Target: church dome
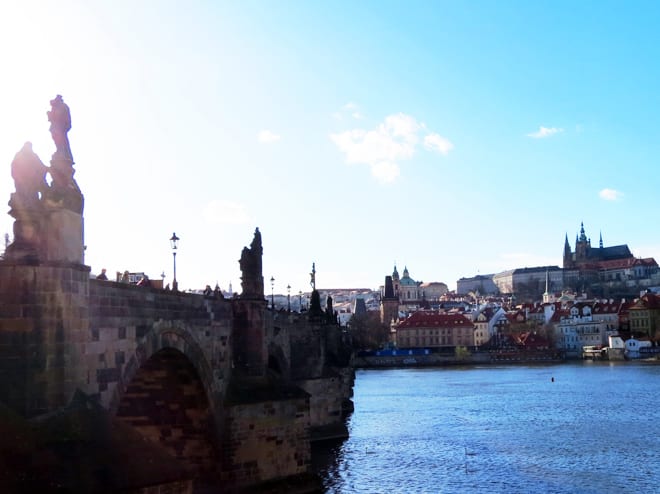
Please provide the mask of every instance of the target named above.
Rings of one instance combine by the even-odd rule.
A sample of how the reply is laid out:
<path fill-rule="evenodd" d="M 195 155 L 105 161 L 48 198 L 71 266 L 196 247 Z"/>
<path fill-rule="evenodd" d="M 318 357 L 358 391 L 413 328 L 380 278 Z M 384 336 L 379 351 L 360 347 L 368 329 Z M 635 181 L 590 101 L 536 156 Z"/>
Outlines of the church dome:
<path fill-rule="evenodd" d="M 403 272 L 403 276 L 400 281 L 401 286 L 416 286 L 417 284 L 409 275 L 409 273 L 407 269 L 407 267 L 405 267 Z"/>

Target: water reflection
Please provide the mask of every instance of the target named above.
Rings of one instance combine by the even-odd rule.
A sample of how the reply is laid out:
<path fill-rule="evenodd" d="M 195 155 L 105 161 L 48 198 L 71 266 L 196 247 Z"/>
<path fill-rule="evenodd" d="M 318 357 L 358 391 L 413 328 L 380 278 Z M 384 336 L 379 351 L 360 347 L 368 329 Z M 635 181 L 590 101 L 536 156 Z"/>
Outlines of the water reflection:
<path fill-rule="evenodd" d="M 462 492 L 555 493 L 652 492 L 660 481 L 656 466 L 660 461 L 660 446 L 655 439 L 657 425 L 660 421 L 660 367 L 640 364 L 578 364 L 573 365 L 521 367 L 489 367 L 462 369 L 402 369 L 358 372 L 355 387 L 355 411 L 348 421 L 350 436 L 346 441 L 316 445 L 314 449 L 314 463 L 328 493 Z"/>
<path fill-rule="evenodd" d="M 347 440 L 328 440 L 319 442 L 312 443 L 312 465 L 314 470 L 324 480 L 324 486 L 327 490 L 331 489 L 334 479 L 339 478 L 340 466 L 345 464 L 342 450 Z"/>

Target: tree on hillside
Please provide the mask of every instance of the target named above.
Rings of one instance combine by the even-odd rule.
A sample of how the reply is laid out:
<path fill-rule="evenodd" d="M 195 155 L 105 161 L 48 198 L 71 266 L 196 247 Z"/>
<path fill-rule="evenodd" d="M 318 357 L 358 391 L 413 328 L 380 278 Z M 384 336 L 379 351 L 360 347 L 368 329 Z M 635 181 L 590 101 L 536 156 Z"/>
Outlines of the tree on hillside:
<path fill-rule="evenodd" d="M 349 332 L 352 345 L 355 350 L 361 350 L 376 349 L 382 347 L 390 341 L 390 330 L 388 325 L 380 322 L 379 313 L 373 311 L 360 314 L 353 315 L 348 323 Z"/>

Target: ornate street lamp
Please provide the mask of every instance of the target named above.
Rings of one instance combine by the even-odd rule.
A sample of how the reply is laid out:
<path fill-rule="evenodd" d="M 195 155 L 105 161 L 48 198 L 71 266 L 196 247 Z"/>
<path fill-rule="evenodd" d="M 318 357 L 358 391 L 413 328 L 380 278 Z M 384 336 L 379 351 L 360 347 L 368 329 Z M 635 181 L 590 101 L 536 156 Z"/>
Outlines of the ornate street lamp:
<path fill-rule="evenodd" d="M 171 246 L 173 254 L 173 274 L 172 291 L 178 291 L 178 283 L 176 277 L 176 257 L 179 239 L 174 232 L 170 240 Z"/>
<path fill-rule="evenodd" d="M 274 284 L 275 280 L 273 276 L 272 275 L 270 280 L 271 286 L 271 309 L 274 310 Z"/>
<path fill-rule="evenodd" d="M 302 291 L 299 291 L 298 296 L 299 294 L 299 312 L 303 313 L 302 312 Z"/>
<path fill-rule="evenodd" d="M 289 285 L 287 285 L 287 309 L 289 313 L 291 310 L 290 298 L 290 294 L 291 286 Z"/>

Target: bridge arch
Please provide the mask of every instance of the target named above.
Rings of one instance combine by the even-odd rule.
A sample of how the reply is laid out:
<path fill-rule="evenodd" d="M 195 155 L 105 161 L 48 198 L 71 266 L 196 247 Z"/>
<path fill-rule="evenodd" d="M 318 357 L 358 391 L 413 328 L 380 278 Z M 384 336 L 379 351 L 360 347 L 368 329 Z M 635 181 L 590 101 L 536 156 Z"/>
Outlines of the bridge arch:
<path fill-rule="evenodd" d="M 205 354 L 194 338 L 186 329 L 156 323 L 140 342 L 135 352 L 124 368 L 124 373 L 110 404 L 110 410 L 117 418 L 129 424 L 144 436 L 161 446 L 198 475 L 212 474 L 218 456 L 220 408 L 219 400 L 214 400 L 211 369 Z"/>

